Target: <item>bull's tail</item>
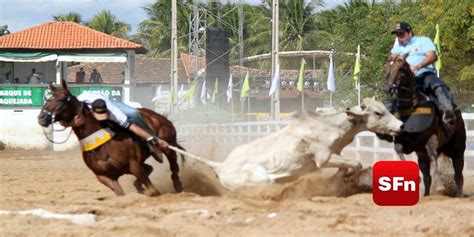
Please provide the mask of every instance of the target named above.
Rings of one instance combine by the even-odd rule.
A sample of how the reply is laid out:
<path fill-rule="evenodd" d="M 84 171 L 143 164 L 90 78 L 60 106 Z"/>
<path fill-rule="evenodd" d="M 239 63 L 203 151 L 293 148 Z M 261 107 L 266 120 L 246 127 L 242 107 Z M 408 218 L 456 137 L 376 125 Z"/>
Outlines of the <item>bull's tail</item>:
<path fill-rule="evenodd" d="M 173 150 L 182 155 L 184 155 L 192 158 L 196 160 L 209 166 L 213 169 L 215 170 L 221 166 L 222 165 L 218 162 L 213 161 L 197 156 L 192 154 L 188 152 L 183 149 L 178 144 L 178 147 L 170 145 L 168 148 Z"/>

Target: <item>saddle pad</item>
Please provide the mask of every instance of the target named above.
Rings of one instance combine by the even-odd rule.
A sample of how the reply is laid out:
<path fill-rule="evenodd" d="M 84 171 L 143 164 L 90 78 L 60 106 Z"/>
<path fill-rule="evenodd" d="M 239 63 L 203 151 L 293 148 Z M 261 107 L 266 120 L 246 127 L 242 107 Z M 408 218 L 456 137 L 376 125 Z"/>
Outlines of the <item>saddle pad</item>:
<path fill-rule="evenodd" d="M 104 144 L 110 140 L 111 140 L 114 135 L 114 132 L 107 128 L 103 128 L 82 139 L 79 141 L 81 150 L 84 151 L 90 151 Z"/>
<path fill-rule="evenodd" d="M 417 133 L 425 131 L 432 123 L 436 112 L 435 108 L 433 103 L 429 102 L 430 103 L 424 103 L 412 109 L 402 110 L 396 112 L 397 117 L 404 122 L 404 126 L 403 131 L 410 133 Z"/>

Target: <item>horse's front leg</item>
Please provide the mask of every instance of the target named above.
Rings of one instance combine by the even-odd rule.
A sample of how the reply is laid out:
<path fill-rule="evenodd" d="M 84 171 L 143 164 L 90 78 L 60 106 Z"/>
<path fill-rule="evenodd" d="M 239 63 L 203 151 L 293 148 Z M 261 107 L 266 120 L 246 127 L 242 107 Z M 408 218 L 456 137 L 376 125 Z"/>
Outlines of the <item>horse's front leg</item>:
<path fill-rule="evenodd" d="M 430 160 L 430 174 L 433 181 L 435 182 L 437 181 L 438 167 L 437 163 L 438 155 L 437 149 L 439 144 L 439 140 L 437 136 L 436 135 L 432 135 L 428 140 L 427 145 L 426 143 L 425 148 Z"/>
<path fill-rule="evenodd" d="M 160 193 L 154 186 L 151 182 L 146 171 L 145 170 L 144 166 L 141 164 L 136 160 L 130 160 L 130 173 L 136 177 L 138 181 L 144 185 L 145 187 L 145 194 L 148 196 L 156 196 L 160 195 Z"/>
<path fill-rule="evenodd" d="M 403 145 L 400 143 L 395 143 L 394 148 L 398 156 L 401 161 L 405 161 L 405 156 L 403 152 Z"/>
<path fill-rule="evenodd" d="M 138 193 L 143 193 L 144 191 L 142 184 L 138 178 L 134 181 L 134 183 L 133 184 L 136 189 Z M 149 176 L 152 172 L 153 171 L 153 167 L 147 164 L 143 163 L 143 166 L 146 174 L 149 178 Z"/>
<path fill-rule="evenodd" d="M 125 194 L 122 188 L 116 179 L 114 180 L 106 176 L 102 175 L 96 175 L 97 179 L 103 184 L 111 189 L 117 196 L 121 196 L 125 195 Z"/>
<path fill-rule="evenodd" d="M 432 178 L 430 174 L 430 160 L 429 156 L 425 153 L 417 152 L 418 162 L 419 168 L 423 175 L 423 183 L 425 188 L 424 192 L 424 196 L 428 196 L 430 194 L 430 190 L 432 181 Z"/>

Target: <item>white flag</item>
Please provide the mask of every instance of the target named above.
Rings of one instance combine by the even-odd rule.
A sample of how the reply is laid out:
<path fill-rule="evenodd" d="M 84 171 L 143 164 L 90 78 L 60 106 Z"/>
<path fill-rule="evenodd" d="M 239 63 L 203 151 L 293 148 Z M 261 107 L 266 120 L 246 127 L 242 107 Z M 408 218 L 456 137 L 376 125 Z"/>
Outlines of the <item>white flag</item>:
<path fill-rule="evenodd" d="M 328 71 L 327 88 L 328 90 L 333 93 L 336 91 L 336 88 L 334 76 L 334 69 L 332 57 L 334 55 L 330 54 L 329 56 L 330 60 L 329 71 Z"/>
<path fill-rule="evenodd" d="M 155 95 L 152 99 L 152 102 L 159 101 L 162 97 L 161 84 L 157 89 L 155 93 Z"/>
<path fill-rule="evenodd" d="M 399 45 L 398 37 L 395 37 L 395 39 L 394 43 L 392 47 L 393 48 Z"/>
<path fill-rule="evenodd" d="M 204 80 L 202 87 L 201 93 L 200 95 L 200 99 L 203 104 L 206 104 L 207 95 L 206 88 L 206 80 Z"/>
<path fill-rule="evenodd" d="M 227 97 L 227 102 L 229 103 L 232 99 L 232 90 L 233 86 L 232 75 L 231 73 L 229 80 L 226 93 Z"/>
<path fill-rule="evenodd" d="M 279 64 L 277 64 L 274 77 L 272 81 L 271 87 L 269 92 L 269 96 L 271 96 L 274 92 L 280 88 L 280 75 Z"/>
<path fill-rule="evenodd" d="M 181 84 L 180 91 L 179 89 L 178 96 L 178 104 L 181 104 L 183 102 L 184 92 L 185 94 L 184 89 L 184 84 Z"/>

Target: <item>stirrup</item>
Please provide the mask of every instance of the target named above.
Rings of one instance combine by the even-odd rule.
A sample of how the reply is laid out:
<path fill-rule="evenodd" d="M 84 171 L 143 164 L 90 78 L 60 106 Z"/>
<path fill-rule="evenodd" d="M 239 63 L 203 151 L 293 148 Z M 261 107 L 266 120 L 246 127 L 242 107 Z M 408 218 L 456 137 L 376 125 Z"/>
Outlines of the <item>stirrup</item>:
<path fill-rule="evenodd" d="M 151 136 L 147 139 L 146 140 L 147 143 L 152 145 L 156 145 L 158 142 L 157 138 L 155 136 Z"/>

